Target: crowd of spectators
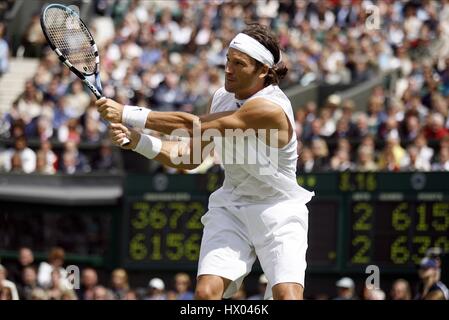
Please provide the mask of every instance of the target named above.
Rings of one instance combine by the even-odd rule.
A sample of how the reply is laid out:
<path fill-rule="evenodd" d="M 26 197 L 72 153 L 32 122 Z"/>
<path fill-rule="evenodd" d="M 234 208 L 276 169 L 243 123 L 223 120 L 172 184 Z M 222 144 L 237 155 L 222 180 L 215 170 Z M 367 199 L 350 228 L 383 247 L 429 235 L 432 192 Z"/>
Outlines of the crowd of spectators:
<path fill-rule="evenodd" d="M 438 93 L 434 93 L 436 102 L 429 105 L 422 104 L 418 95 L 413 98 L 403 97 L 402 101 L 386 99 L 383 89 L 379 87 L 376 94 L 371 96 L 368 114 L 354 111 L 354 104 L 350 99 L 340 102 L 337 96 L 332 96 L 323 108 L 318 110 L 314 103 L 309 103 L 304 109 L 300 109 L 296 114 L 296 131 L 301 142 L 298 146 L 298 157 L 297 169 L 298 173 L 341 171 L 373 172 L 378 171 L 388 172 L 409 171 L 449 171 L 449 134 L 447 116 L 449 100 Z M 443 111 L 439 113 L 438 108 Z"/>
<path fill-rule="evenodd" d="M 296 107 L 297 134 L 300 141 L 298 168 L 303 171 L 390 170 L 449 171 L 448 131 L 449 59 L 449 1 L 387 1 L 375 2 L 353 0 L 303 1 L 284 0 L 208 1 L 117 1 L 95 0 L 89 24 L 100 49 L 101 73 L 104 94 L 124 104 L 135 104 L 165 111 L 172 110 L 200 113 L 215 91 L 223 85 L 225 57 L 228 43 L 250 20 L 269 25 L 279 38 L 285 63 L 289 70 L 288 76 L 280 83 L 283 88 L 293 85 L 326 84 L 357 84 L 372 78 L 380 73 L 394 70 L 399 75 L 392 88 L 378 87 L 370 96 L 368 110 L 362 110 L 350 100 L 329 99 L 325 105 L 319 106 L 313 102 Z M 0 136 L 15 143 L 0 150 L 0 170 L 7 171 L 52 173 L 56 172 L 75 173 L 115 167 L 114 160 L 105 142 L 96 159 L 84 156 L 79 147 L 82 143 L 98 145 L 106 138 L 107 126 L 99 117 L 94 105 L 94 99 L 70 71 L 62 65 L 46 44 L 36 15 L 31 20 L 23 37 L 23 55 L 41 58 L 34 77 L 26 82 L 24 90 L 5 114 L 0 114 Z M 63 145 L 58 152 L 52 152 L 52 144 Z M 36 142 L 32 148 L 27 147 L 27 140 Z"/>
<path fill-rule="evenodd" d="M 323 106 L 318 106 L 312 101 L 296 111 L 296 129 L 299 140 L 303 143 L 298 146 L 298 172 L 327 171 L 449 171 L 449 110 L 448 83 L 449 61 L 448 55 L 449 27 L 446 20 L 449 15 L 449 1 L 396 2 L 383 1 L 378 3 L 382 18 L 381 27 L 382 33 L 365 34 L 360 37 L 361 48 L 367 48 L 367 57 L 376 57 L 379 67 L 388 66 L 396 70 L 397 78 L 388 89 L 381 85 L 373 89 L 369 97 L 367 110 L 362 110 L 350 99 L 343 100 L 337 95 L 331 95 Z M 374 46 L 368 43 L 377 37 Z"/>
<path fill-rule="evenodd" d="M 147 283 L 131 287 L 128 273 L 124 268 L 116 268 L 110 274 L 109 279 L 101 279 L 98 269 L 88 266 L 80 269 L 69 269 L 65 260 L 65 250 L 59 246 L 51 248 L 47 260 L 39 262 L 35 259 L 33 251 L 27 247 L 21 247 L 18 252 L 18 258 L 4 265 L 0 264 L 0 300 L 193 300 L 192 283 L 191 277 L 188 273 L 180 272 L 173 275 L 173 283 L 168 287 L 162 278 L 155 277 L 151 279 Z"/>
<path fill-rule="evenodd" d="M 18 252 L 18 260 L 12 260 L 6 265 L 0 264 L 0 300 L 171 300 L 194 300 L 194 284 L 190 274 L 184 272 L 174 273 L 172 278 L 165 281 L 159 277 L 150 277 L 147 283 L 131 283 L 128 272 L 122 268 L 113 269 L 108 278 L 101 279 L 98 269 L 88 266 L 84 267 L 80 270 L 70 269 L 65 261 L 65 251 L 60 247 L 53 247 L 50 251 L 47 260 L 37 263 L 32 250 L 27 247 L 21 247 Z M 441 280 L 441 260 L 438 256 L 430 257 L 423 258 L 419 266 L 418 279 L 413 285 L 407 280 L 401 278 L 393 281 L 387 293 L 381 289 L 382 285 L 378 287 L 368 284 L 363 285 L 359 294 L 354 280 L 349 277 L 344 277 L 335 282 L 335 292 L 326 292 L 310 295 L 306 294 L 305 298 L 311 300 L 322 300 L 326 299 L 343 300 L 419 300 L 423 299 L 444 300 L 449 300 L 449 291 Z M 261 274 L 258 280 L 257 287 L 252 291 L 247 291 L 245 284 L 232 296 L 231 300 L 263 300 L 267 286 L 268 281 L 265 275 Z"/>

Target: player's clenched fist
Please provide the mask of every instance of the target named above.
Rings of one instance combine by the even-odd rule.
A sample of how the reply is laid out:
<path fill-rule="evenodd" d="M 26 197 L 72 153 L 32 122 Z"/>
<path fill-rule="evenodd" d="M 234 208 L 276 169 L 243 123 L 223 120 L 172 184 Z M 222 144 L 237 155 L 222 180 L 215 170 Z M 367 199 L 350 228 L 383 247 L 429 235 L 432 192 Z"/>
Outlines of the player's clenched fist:
<path fill-rule="evenodd" d="M 109 136 L 111 140 L 115 145 L 119 146 L 124 149 L 135 149 L 140 139 L 140 134 L 134 130 L 130 129 L 123 125 L 118 123 L 111 123 L 109 127 Z M 122 143 L 126 136 L 131 142 L 125 146 L 122 146 Z"/>
<path fill-rule="evenodd" d="M 97 109 L 103 119 L 113 123 L 121 123 L 122 121 L 122 115 L 124 107 L 122 104 L 118 103 L 111 99 L 108 99 L 104 97 L 96 101 L 96 103 Z"/>

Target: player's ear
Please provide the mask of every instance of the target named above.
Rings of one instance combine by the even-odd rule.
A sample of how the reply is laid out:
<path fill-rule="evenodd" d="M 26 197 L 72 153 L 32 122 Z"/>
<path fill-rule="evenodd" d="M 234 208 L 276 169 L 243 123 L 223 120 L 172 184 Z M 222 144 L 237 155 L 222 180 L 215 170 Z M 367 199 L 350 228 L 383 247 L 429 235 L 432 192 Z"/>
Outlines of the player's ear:
<path fill-rule="evenodd" d="M 261 67 L 259 77 L 260 79 L 264 78 L 268 75 L 269 69 L 268 65 L 265 65 L 265 64 Z"/>

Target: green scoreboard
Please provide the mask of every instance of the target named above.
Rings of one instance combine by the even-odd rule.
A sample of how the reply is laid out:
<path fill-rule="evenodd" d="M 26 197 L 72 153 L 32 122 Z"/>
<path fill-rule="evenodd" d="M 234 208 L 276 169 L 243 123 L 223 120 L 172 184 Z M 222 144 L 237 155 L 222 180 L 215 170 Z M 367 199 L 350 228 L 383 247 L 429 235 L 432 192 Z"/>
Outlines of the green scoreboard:
<path fill-rule="evenodd" d="M 357 271 L 371 264 L 379 266 L 383 272 L 412 272 L 429 247 L 437 246 L 449 252 L 449 184 L 446 173 L 348 173 L 333 173 L 309 174 L 298 177 L 298 183 L 317 194 L 309 204 L 309 232 L 308 267 L 311 272 L 334 272 Z M 195 269 L 202 235 L 201 217 L 206 212 L 209 194 L 221 185 L 223 177 L 217 174 L 195 175 L 168 175 L 161 174 L 153 176 L 129 176 L 125 184 L 124 216 L 122 223 L 122 261 L 126 267 L 133 268 Z"/>

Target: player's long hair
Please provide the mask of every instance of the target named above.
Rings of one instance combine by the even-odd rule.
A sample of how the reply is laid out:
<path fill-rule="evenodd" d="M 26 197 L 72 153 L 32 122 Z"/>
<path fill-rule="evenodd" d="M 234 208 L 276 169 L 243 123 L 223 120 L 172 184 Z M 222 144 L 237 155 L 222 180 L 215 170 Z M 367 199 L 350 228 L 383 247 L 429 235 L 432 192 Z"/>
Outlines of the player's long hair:
<path fill-rule="evenodd" d="M 263 25 L 256 23 L 248 23 L 246 28 L 241 32 L 255 39 L 263 45 L 273 54 L 274 60 L 276 64 L 273 68 L 270 68 L 264 82 L 265 86 L 272 85 L 270 84 L 279 85 L 280 80 L 284 78 L 288 71 L 288 69 L 283 62 L 279 62 L 280 58 L 280 47 L 279 42 L 274 34 L 270 30 L 269 28 Z M 263 66 L 263 64 L 256 60 L 257 67 L 259 68 Z"/>

